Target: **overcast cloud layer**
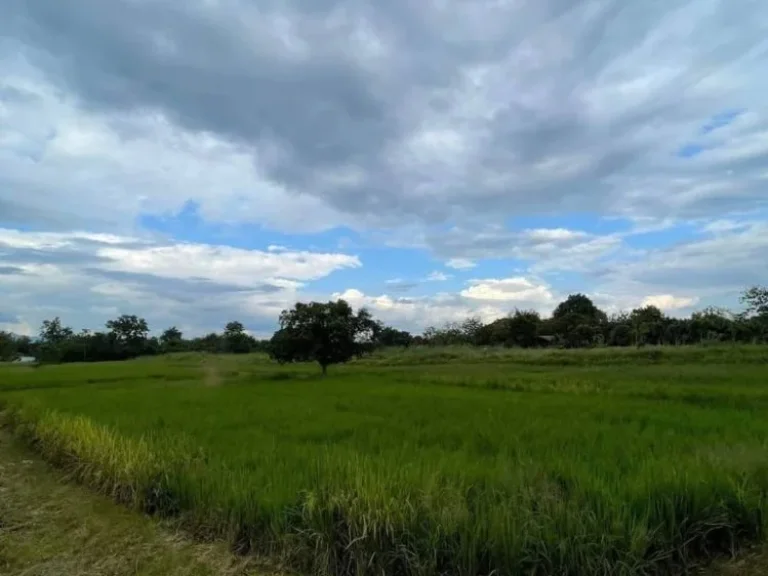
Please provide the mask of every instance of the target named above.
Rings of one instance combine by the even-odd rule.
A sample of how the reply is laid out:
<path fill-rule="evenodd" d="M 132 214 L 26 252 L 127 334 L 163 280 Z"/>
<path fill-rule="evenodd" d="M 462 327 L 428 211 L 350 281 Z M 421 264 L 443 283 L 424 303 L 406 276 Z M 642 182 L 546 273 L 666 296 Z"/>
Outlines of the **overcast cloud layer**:
<path fill-rule="evenodd" d="M 519 306 L 547 312 L 570 291 L 587 292 L 610 311 L 651 303 L 677 314 L 708 304 L 736 305 L 739 291 L 751 283 L 768 283 L 768 206 L 768 5 L 757 0 L 518 0 L 391 2 L 344 1 L 162 0 L 4 0 L 0 30 L 0 329 L 34 332 L 42 319 L 56 314 L 77 327 L 97 327 L 116 312 L 140 313 L 158 328 L 175 323 L 190 333 L 217 328 L 237 317 L 256 333 L 269 333 L 281 309 L 299 299 L 342 297 L 410 330 L 475 314 L 489 320 Z"/>

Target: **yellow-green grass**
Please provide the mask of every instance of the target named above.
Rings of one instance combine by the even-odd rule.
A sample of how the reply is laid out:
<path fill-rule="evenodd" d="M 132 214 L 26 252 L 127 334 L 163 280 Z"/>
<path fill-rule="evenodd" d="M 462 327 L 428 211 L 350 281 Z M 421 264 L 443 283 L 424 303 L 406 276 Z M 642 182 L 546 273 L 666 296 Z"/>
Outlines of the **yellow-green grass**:
<path fill-rule="evenodd" d="M 170 522 L 160 523 L 132 512 L 99 495 L 68 482 L 66 474 L 52 469 L 0 430 L 0 574 L 8 576 L 241 576 L 272 573 L 264 570 L 256 559 L 233 556 L 223 543 L 198 543 L 189 539 Z"/>
<path fill-rule="evenodd" d="M 768 349 L 755 347 L 724 347 L 683 352 L 666 350 L 500 353 L 498 363 L 466 358 L 478 353 L 452 350 L 383 355 L 334 369 L 322 380 L 315 366 L 277 367 L 261 357 L 212 357 L 189 355 L 116 364 L 0 369 L 0 398 L 9 427 L 35 445 L 49 460 L 72 470 L 80 480 L 144 510 L 176 518 L 199 537 L 226 537 L 238 550 L 263 552 L 306 572 L 417 574 L 640 574 L 677 569 L 716 554 L 725 554 L 765 536 L 768 481 Z M 417 365 L 412 356 L 456 355 L 452 363 Z"/>

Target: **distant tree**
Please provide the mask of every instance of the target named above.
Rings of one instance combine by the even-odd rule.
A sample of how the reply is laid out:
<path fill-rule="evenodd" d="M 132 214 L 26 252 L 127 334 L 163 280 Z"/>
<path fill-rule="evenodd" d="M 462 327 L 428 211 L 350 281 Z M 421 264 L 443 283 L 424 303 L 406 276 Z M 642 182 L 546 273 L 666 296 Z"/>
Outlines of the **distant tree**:
<path fill-rule="evenodd" d="M 569 296 L 555 308 L 552 314 L 553 319 L 561 319 L 567 316 L 579 316 L 585 318 L 591 325 L 606 320 L 607 316 L 604 312 L 594 305 L 591 299 L 585 295 L 578 293 Z"/>
<path fill-rule="evenodd" d="M 427 326 L 422 334 L 422 338 L 426 344 L 431 345 L 436 345 L 439 333 L 439 330 L 434 326 Z"/>
<path fill-rule="evenodd" d="M 382 325 L 379 328 L 377 336 L 377 343 L 379 346 L 394 347 L 409 347 L 413 341 L 413 337 L 409 332 Z"/>
<path fill-rule="evenodd" d="M 116 319 L 107 321 L 106 326 L 109 331 L 114 335 L 117 341 L 128 344 L 140 342 L 147 339 L 149 330 L 146 320 L 135 315 L 126 315 L 124 314 Z"/>
<path fill-rule="evenodd" d="M 222 336 L 212 331 L 196 341 L 195 350 L 213 353 L 223 351 L 224 345 L 224 341 Z"/>
<path fill-rule="evenodd" d="M 483 326 L 478 333 L 477 344 L 481 346 L 491 346 L 502 345 L 509 346 L 513 345 L 511 338 L 511 331 L 509 326 L 511 321 L 509 317 L 497 319 Z"/>
<path fill-rule="evenodd" d="M 633 328 L 634 340 L 637 345 L 646 345 L 644 344 L 656 345 L 661 343 L 664 333 L 665 317 L 662 311 L 656 306 L 649 305 L 644 307 L 634 309 L 630 314 L 629 318 Z"/>
<path fill-rule="evenodd" d="M 624 347 L 632 345 L 633 340 L 633 330 L 631 325 L 627 323 L 618 323 L 613 326 L 608 339 L 608 346 L 615 346 Z"/>
<path fill-rule="evenodd" d="M 35 348 L 34 344 L 32 340 L 29 336 L 23 335 L 25 336 L 16 336 L 16 344 L 18 352 L 20 356 L 35 356 Z"/>
<path fill-rule="evenodd" d="M 223 337 L 226 344 L 227 351 L 233 353 L 248 353 L 251 349 L 251 338 L 246 332 L 243 324 L 237 321 L 232 321 L 226 324 Z"/>
<path fill-rule="evenodd" d="M 460 328 L 462 339 L 464 343 L 473 344 L 477 344 L 481 329 L 483 328 L 483 324 L 479 317 L 470 317 L 463 321 Z"/>
<path fill-rule="evenodd" d="M 538 337 L 541 320 L 540 315 L 535 310 L 516 310 L 509 318 L 508 327 L 510 331 L 510 339 L 512 345 L 524 348 L 530 348 L 538 345 Z"/>
<path fill-rule="evenodd" d="M 743 292 L 741 298 L 741 302 L 747 305 L 746 313 L 750 315 L 768 316 L 768 287 L 758 286 L 752 286 Z"/>
<path fill-rule="evenodd" d="M 735 315 L 723 308 L 711 306 L 693 313 L 689 321 L 691 334 L 695 342 L 712 342 L 733 341 L 737 338 L 738 326 Z"/>
<path fill-rule="evenodd" d="M 594 346 L 596 342 L 597 330 L 593 324 L 583 323 L 577 325 L 565 333 L 563 342 L 567 348 L 591 347 Z"/>
<path fill-rule="evenodd" d="M 59 317 L 56 317 L 52 320 L 45 320 L 42 324 L 39 335 L 40 336 L 39 359 L 45 362 L 53 363 L 57 363 L 64 360 L 68 345 L 73 337 L 73 332 L 71 328 L 62 325 Z"/>
<path fill-rule="evenodd" d="M 592 346 L 598 341 L 604 339 L 604 332 L 603 328 L 608 322 L 607 315 L 601 310 L 586 296 L 582 294 L 574 294 L 569 296 L 554 309 L 549 326 L 559 341 L 568 347 Z"/>
<path fill-rule="evenodd" d="M 364 308 L 356 314 L 345 300 L 324 303 L 314 302 L 307 303 L 297 303 L 292 309 L 283 311 L 280 316 L 280 328 L 273 336 L 270 343 L 270 355 L 279 362 L 314 361 L 319 362 L 324 376 L 329 365 L 346 362 L 361 352 L 374 338 L 376 323 Z"/>
<path fill-rule="evenodd" d="M 14 335 L 9 332 L 4 331 L 0 331 L 0 361 L 5 362 L 15 360 L 20 355 L 18 350 L 17 339 Z"/>
<path fill-rule="evenodd" d="M 40 330 L 40 339 L 47 344 L 60 344 L 64 341 L 73 336 L 73 332 L 71 328 L 62 325 L 59 317 L 56 317 L 52 320 L 44 320 Z"/>
<path fill-rule="evenodd" d="M 149 329 L 146 320 L 135 315 L 126 315 L 124 314 L 116 319 L 107 321 L 106 325 L 115 347 L 115 356 L 121 358 L 132 358 L 148 352 L 148 348 L 147 344 Z"/>
<path fill-rule="evenodd" d="M 172 326 L 164 331 L 160 336 L 159 343 L 163 350 L 168 351 L 173 351 L 178 350 L 182 347 L 183 341 L 183 334 L 176 326 Z"/>
<path fill-rule="evenodd" d="M 470 323 L 466 327 L 455 322 L 449 322 L 438 328 L 431 326 L 425 329 L 423 336 L 426 342 L 430 345 L 436 346 L 457 345 L 470 343 L 467 339 L 467 335 L 465 328 L 469 329 L 473 334 L 477 334 L 477 326 L 474 319 L 470 319 Z"/>

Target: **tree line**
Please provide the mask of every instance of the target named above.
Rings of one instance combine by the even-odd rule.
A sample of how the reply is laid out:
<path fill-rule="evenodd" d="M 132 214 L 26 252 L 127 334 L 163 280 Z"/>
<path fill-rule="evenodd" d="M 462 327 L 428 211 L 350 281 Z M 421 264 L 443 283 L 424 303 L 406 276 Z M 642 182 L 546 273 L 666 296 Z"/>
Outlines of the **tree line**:
<path fill-rule="evenodd" d="M 70 327 L 63 325 L 59 317 L 44 321 L 36 338 L 15 335 L 7 332 L 0 332 L 0 360 L 11 360 L 28 355 L 44 363 L 90 362 L 125 360 L 143 356 L 189 351 L 217 353 L 247 353 L 257 351 L 266 352 L 268 342 L 257 340 L 247 333 L 243 324 L 237 321 L 228 322 L 221 333 L 213 332 L 200 337 L 188 338 L 175 326 L 166 329 L 158 336 L 150 336 L 149 325 L 145 319 L 134 315 L 122 315 L 106 322 L 104 331 L 83 330 L 76 332 Z"/>
<path fill-rule="evenodd" d="M 74 331 L 58 318 L 44 321 L 36 339 L 0 331 L 0 360 L 12 360 L 22 356 L 31 356 L 44 363 L 87 362 L 121 360 L 144 356 L 187 351 L 240 354 L 265 351 L 277 362 L 317 361 L 325 374 L 327 366 L 365 355 L 381 347 L 437 346 L 448 345 L 497 346 L 526 348 L 545 347 L 578 348 L 605 346 L 687 345 L 716 342 L 751 343 L 768 343 L 768 287 L 755 286 L 744 291 L 740 300 L 746 306 L 739 312 L 710 307 L 683 318 L 668 317 L 656 306 L 639 307 L 630 312 L 608 315 L 583 294 L 570 295 L 556 307 L 548 318 L 530 310 L 515 310 L 507 316 L 485 324 L 476 317 L 438 327 L 430 327 L 417 335 L 383 324 L 364 309 L 355 312 L 346 301 L 298 303 L 291 309 L 283 311 L 279 319 L 280 326 L 270 340 L 259 340 L 248 334 L 240 321 L 226 323 L 222 332 L 213 332 L 200 337 L 188 338 L 175 326 L 166 329 L 158 336 L 151 336 L 146 320 L 135 315 L 122 315 L 106 323 L 103 331 Z"/>

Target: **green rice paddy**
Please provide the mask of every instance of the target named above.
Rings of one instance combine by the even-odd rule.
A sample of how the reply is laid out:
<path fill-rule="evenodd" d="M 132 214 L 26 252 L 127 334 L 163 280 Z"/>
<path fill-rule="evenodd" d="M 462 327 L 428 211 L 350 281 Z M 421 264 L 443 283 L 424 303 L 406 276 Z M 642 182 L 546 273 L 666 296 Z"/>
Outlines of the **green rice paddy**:
<path fill-rule="evenodd" d="M 199 538 L 226 538 L 239 553 L 259 554 L 306 574 L 441 574 L 646 574 L 675 571 L 764 538 L 768 499 L 768 348 L 746 347 L 517 352 L 450 349 L 383 354 L 331 370 L 324 379 L 315 365 L 276 366 L 262 357 L 184 355 L 121 363 L 33 367 L 0 367 L 0 406 L 5 424 L 54 463 L 70 469 L 80 481 L 144 511 L 175 518 Z"/>

